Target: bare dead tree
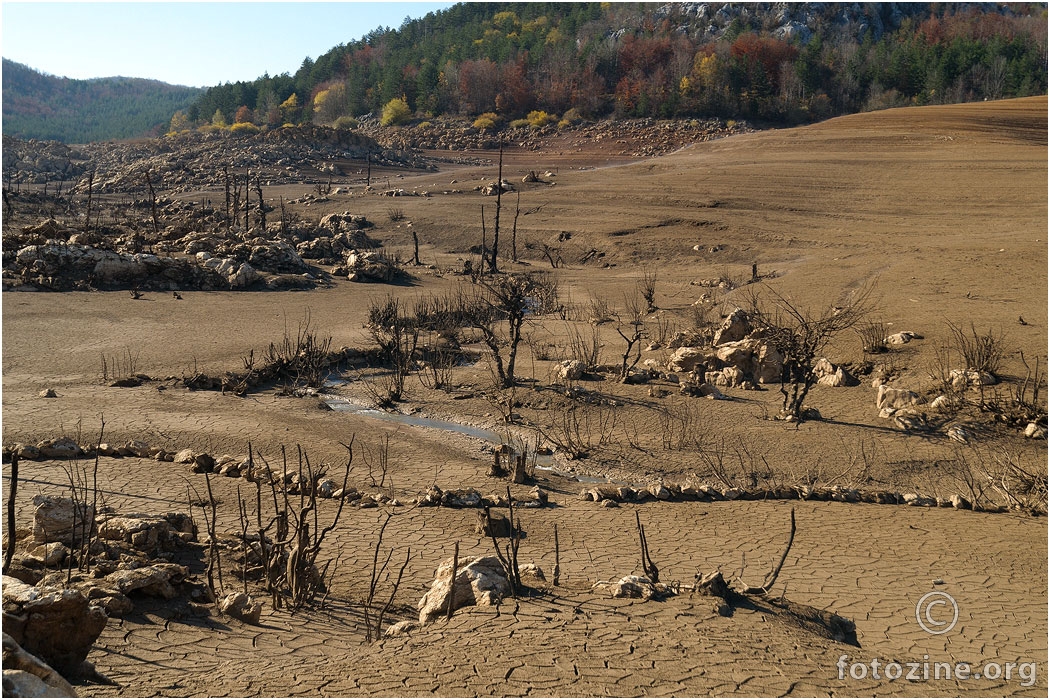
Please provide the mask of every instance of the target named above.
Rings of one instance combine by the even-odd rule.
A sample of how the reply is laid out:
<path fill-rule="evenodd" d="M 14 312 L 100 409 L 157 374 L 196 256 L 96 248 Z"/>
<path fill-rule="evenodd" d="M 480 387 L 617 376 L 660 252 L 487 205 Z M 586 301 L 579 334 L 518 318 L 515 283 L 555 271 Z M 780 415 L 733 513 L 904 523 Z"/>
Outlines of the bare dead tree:
<path fill-rule="evenodd" d="M 795 509 L 791 508 L 791 520 L 790 531 L 788 541 L 779 561 L 775 567 L 768 573 L 761 586 L 749 586 L 741 580 L 740 582 L 744 587 L 744 593 L 754 595 L 767 595 L 774 585 L 789 554 L 796 531 Z"/>
<path fill-rule="evenodd" d="M 250 175 L 249 170 L 246 166 L 244 190 L 244 225 L 245 231 L 249 230 L 249 223 L 250 203 L 249 199 L 250 183 Z"/>
<path fill-rule="evenodd" d="M 90 227 L 92 198 L 93 190 L 93 182 L 95 175 L 95 171 L 91 170 L 87 175 L 88 195 L 86 208 L 85 227 L 86 232 Z"/>
<path fill-rule="evenodd" d="M 152 184 L 150 171 L 147 167 L 144 174 L 151 201 L 151 211 L 154 233 L 156 236 L 159 232 L 159 230 L 156 203 L 156 195 Z"/>
<path fill-rule="evenodd" d="M 659 570 L 650 558 L 644 526 L 640 523 L 640 516 L 636 510 L 636 524 L 639 536 L 641 555 L 641 560 L 643 571 L 652 583 L 659 583 Z"/>
<path fill-rule="evenodd" d="M 226 224 L 226 232 L 230 233 L 230 168 L 223 167 L 222 172 L 223 190 L 226 196 L 226 207 L 223 211 L 223 219 Z"/>
<path fill-rule="evenodd" d="M 19 456 L 16 450 L 11 454 L 11 478 L 7 502 L 7 541 L 2 570 L 5 575 L 8 571 L 11 564 L 14 552 L 16 539 L 15 531 L 15 502 L 18 482 Z"/>
<path fill-rule="evenodd" d="M 799 423 L 806 419 L 803 407 L 808 393 L 817 380 L 813 367 L 830 341 L 842 331 L 854 328 L 866 318 L 873 308 L 873 292 L 875 285 L 873 281 L 848 294 L 836 305 L 829 305 L 819 311 L 808 309 L 766 285 L 771 302 L 765 303 L 754 288 L 758 285 L 750 285 L 744 299 L 753 327 L 762 331 L 767 341 L 783 355 L 780 390 L 783 396 L 781 418 Z"/>
<path fill-rule="evenodd" d="M 255 178 L 255 191 L 257 195 L 259 215 L 261 228 L 265 233 L 266 227 L 266 217 L 267 209 L 263 197 L 260 176 L 257 174 Z"/>
<path fill-rule="evenodd" d="M 502 175 L 503 165 L 503 141 L 501 137 L 499 145 L 499 150 L 498 173 L 496 187 L 496 207 L 494 223 L 494 231 L 493 244 L 489 266 L 490 271 L 494 274 L 498 272 L 497 258 L 500 228 L 501 196 L 503 189 L 503 179 Z"/>
<path fill-rule="evenodd" d="M 517 194 L 517 198 L 514 217 L 513 219 L 511 239 L 512 247 L 512 262 L 517 263 L 518 261 L 516 239 L 518 218 L 520 214 L 520 202 L 521 192 L 519 188 Z"/>
<path fill-rule="evenodd" d="M 515 386 L 515 367 L 518 347 L 522 337 L 522 330 L 528 314 L 556 303 L 557 295 L 557 284 L 546 275 L 535 273 L 513 273 L 479 281 L 472 296 L 464 300 L 465 318 L 467 324 L 480 331 L 485 343 L 491 351 L 499 383 L 502 388 Z"/>
<path fill-rule="evenodd" d="M 628 320 L 624 321 L 617 316 L 618 322 L 616 326 L 617 334 L 625 341 L 625 348 L 622 358 L 620 373 L 620 382 L 627 382 L 631 372 L 641 359 L 641 342 L 646 336 L 645 325 L 640 305 L 637 298 L 625 295 L 625 308 Z M 631 358 L 632 350 L 635 354 L 632 362 Z"/>

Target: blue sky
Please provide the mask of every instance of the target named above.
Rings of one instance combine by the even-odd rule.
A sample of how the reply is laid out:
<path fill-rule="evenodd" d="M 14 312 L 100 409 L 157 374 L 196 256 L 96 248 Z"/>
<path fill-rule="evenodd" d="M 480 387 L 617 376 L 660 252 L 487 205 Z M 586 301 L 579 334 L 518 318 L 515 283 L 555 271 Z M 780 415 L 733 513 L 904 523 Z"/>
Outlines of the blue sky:
<path fill-rule="evenodd" d="M 116 76 L 150 78 L 181 85 L 208 86 L 288 72 L 294 74 L 306 57 L 315 58 L 337 45 L 358 39 L 379 26 L 398 28 L 406 17 L 416 18 L 452 6 L 452 2 L 73 2 L 2 2 L 2 56 L 52 75 L 81 79 Z"/>

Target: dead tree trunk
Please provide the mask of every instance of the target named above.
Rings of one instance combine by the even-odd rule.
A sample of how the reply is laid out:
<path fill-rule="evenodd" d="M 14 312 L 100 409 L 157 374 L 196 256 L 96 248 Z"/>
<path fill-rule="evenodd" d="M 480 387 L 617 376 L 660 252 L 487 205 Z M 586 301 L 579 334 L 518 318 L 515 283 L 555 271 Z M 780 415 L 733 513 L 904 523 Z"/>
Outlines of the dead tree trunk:
<path fill-rule="evenodd" d="M 245 188 L 244 192 L 245 198 L 244 205 L 244 224 L 246 233 L 250 229 L 249 222 L 250 204 L 249 200 L 250 182 L 250 176 L 249 171 L 246 167 L 245 182 Z"/>
<path fill-rule="evenodd" d="M 255 189 L 258 199 L 259 215 L 261 228 L 265 233 L 266 227 L 266 208 L 264 202 L 260 179 L 259 175 L 257 175 L 255 181 Z"/>
<path fill-rule="evenodd" d="M 92 199 L 93 181 L 95 174 L 94 170 L 87 174 L 88 190 L 88 194 L 86 210 L 85 227 L 85 231 L 89 230 L 90 226 L 91 208 Z"/>
<path fill-rule="evenodd" d="M 524 484 L 526 481 L 526 457 L 523 455 L 517 455 L 516 454 L 512 472 L 512 482 L 515 484 Z"/>
<path fill-rule="evenodd" d="M 3 564 L 3 573 L 6 574 L 9 570 L 14 552 L 16 539 L 15 518 L 15 502 L 18 479 L 19 457 L 16 451 L 11 455 L 11 481 L 8 495 L 7 506 L 7 535 L 8 539 L 5 552 Z"/>
<path fill-rule="evenodd" d="M 494 231 L 493 246 L 490 261 L 489 268 L 492 273 L 498 273 L 497 257 L 500 221 L 502 184 L 503 180 L 502 176 L 503 156 L 503 143 L 501 138 L 500 143 L 498 173 L 496 187 L 496 208 L 494 222 Z"/>
<path fill-rule="evenodd" d="M 414 249 L 414 253 L 413 264 L 416 266 L 420 266 L 421 264 L 419 256 L 419 242 L 417 232 L 413 229 L 411 233 L 413 240 Z"/>
<path fill-rule="evenodd" d="M 228 234 L 231 226 L 231 192 L 230 179 L 228 169 L 224 167 L 223 171 L 224 177 L 225 203 L 225 225 Z"/>
<path fill-rule="evenodd" d="M 159 235 L 159 231 L 156 204 L 156 195 L 151 180 L 150 172 L 147 168 L 145 172 L 145 178 L 148 189 L 150 195 L 152 220 L 154 232 L 155 236 Z"/>
<path fill-rule="evenodd" d="M 517 199 L 515 212 L 512 227 L 512 262 L 517 263 L 518 261 L 516 242 L 516 238 L 517 224 L 520 213 L 520 189 L 517 194 Z"/>

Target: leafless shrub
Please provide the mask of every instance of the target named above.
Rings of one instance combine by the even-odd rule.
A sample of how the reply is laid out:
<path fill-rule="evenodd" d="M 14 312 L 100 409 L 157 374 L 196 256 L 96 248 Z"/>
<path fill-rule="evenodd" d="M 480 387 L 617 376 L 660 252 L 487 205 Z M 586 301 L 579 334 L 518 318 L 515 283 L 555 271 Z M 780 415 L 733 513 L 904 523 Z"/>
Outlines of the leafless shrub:
<path fill-rule="evenodd" d="M 888 348 L 885 343 L 886 333 L 886 326 L 884 322 L 880 320 L 871 320 L 859 325 L 855 330 L 861 342 L 862 350 L 863 354 L 879 354 L 887 352 Z"/>
<path fill-rule="evenodd" d="M 613 321 L 615 316 L 609 303 L 605 298 L 592 298 L 590 304 L 589 319 L 592 324 L 601 325 Z"/>
<path fill-rule="evenodd" d="M 501 275 L 492 275 L 478 280 L 472 295 L 463 297 L 464 314 L 467 324 L 479 331 L 491 354 L 500 385 L 506 388 L 516 384 L 515 369 L 518 347 L 522 337 L 522 330 L 527 318 L 532 314 L 545 313 L 557 306 L 557 284 L 550 276 L 538 273 L 516 273 Z"/>
<path fill-rule="evenodd" d="M 595 367 L 600 364 L 601 348 L 599 329 L 595 326 L 591 325 L 586 326 L 586 331 L 582 333 L 579 327 L 566 323 L 566 334 L 568 345 L 568 359 L 576 359 L 589 369 Z"/>
<path fill-rule="evenodd" d="M 533 425 L 542 438 L 554 445 L 571 460 L 587 457 L 595 448 L 611 443 L 619 421 L 619 415 L 614 404 L 601 391 L 591 392 L 569 389 L 567 393 L 573 401 L 567 407 L 552 402 L 546 412 L 546 418 L 542 423 Z"/>
<path fill-rule="evenodd" d="M 684 451 L 688 450 L 692 451 L 701 450 L 706 443 L 706 436 L 709 432 L 709 427 L 703 419 L 703 415 L 693 401 L 672 400 L 670 404 L 658 410 L 658 418 L 661 430 L 661 443 L 664 450 Z"/>
<path fill-rule="evenodd" d="M 276 343 L 271 342 L 264 354 L 264 362 L 271 370 L 274 376 L 295 385 L 318 387 L 327 379 L 332 362 L 332 357 L 330 352 L 332 339 L 330 335 L 322 335 L 311 328 L 311 318 L 309 313 L 298 324 L 294 339 L 286 329 L 282 340 Z"/>
<path fill-rule="evenodd" d="M 101 354 L 101 381 L 104 383 L 115 380 L 127 379 L 134 377 L 137 371 L 137 354 L 133 354 L 130 348 L 125 346 L 119 354 L 107 356 L 105 352 Z"/>
<path fill-rule="evenodd" d="M 390 550 L 381 567 L 378 565 L 383 536 L 385 529 L 391 518 L 391 514 L 387 514 L 380 529 L 375 546 L 369 589 L 363 610 L 366 628 L 366 644 L 382 638 L 384 617 L 392 605 L 403 577 L 404 572 L 411 558 L 411 548 L 407 548 L 405 561 L 402 565 L 393 584 L 389 599 L 376 614 L 374 602 L 380 579 L 385 573 L 393 554 L 393 549 Z"/>
<path fill-rule="evenodd" d="M 369 305 L 367 327 L 380 352 L 389 372 L 383 375 L 370 375 L 370 383 L 366 385 L 373 394 L 373 400 L 381 407 L 388 407 L 403 399 L 406 379 L 415 366 L 415 355 L 419 338 L 418 321 L 406 314 L 400 301 L 389 296 L 383 301 L 372 300 Z"/>
<path fill-rule="evenodd" d="M 395 223 L 404 220 L 405 216 L 403 209 L 399 208 L 389 208 L 387 212 L 389 220 L 390 221 Z"/>
<path fill-rule="evenodd" d="M 985 372 L 995 375 L 999 372 L 1004 352 L 1004 335 L 1001 330 L 997 336 L 990 328 L 985 334 L 979 334 L 976 330 L 975 325 L 971 323 L 969 333 L 948 321 L 949 329 L 955 349 L 962 357 L 967 369 Z"/>
<path fill-rule="evenodd" d="M 655 302 L 657 275 L 655 268 L 646 266 L 643 270 L 643 275 L 638 284 L 638 292 L 646 303 L 645 313 L 653 313 L 657 308 Z"/>
<path fill-rule="evenodd" d="M 392 468 L 390 461 L 390 447 L 391 433 L 387 432 L 382 435 L 371 448 L 366 444 L 363 457 L 368 471 L 368 476 L 371 486 L 375 488 L 389 488 L 393 489 Z"/>

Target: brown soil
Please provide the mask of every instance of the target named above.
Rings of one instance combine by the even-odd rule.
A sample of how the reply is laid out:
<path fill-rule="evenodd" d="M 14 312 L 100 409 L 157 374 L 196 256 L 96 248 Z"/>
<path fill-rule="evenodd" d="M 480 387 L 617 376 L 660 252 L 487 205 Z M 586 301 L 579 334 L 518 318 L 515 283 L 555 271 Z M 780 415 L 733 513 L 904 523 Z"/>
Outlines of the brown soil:
<path fill-rule="evenodd" d="M 1047 530 L 1045 518 L 939 509 L 819 502 L 650 503 L 605 509 L 578 499 L 580 483 L 537 471 L 556 507 L 526 513 L 521 559 L 553 567 L 552 525 L 561 533 L 562 586 L 494 609 L 470 608 L 411 635 L 365 645 L 360 609 L 382 511 L 345 511 L 330 554 L 341 559 L 325 606 L 294 615 L 266 610 L 259 628 L 221 617 L 166 617 L 146 611 L 110 623 L 89 659 L 123 687 L 81 686 L 82 695 L 190 696 L 639 695 L 1045 695 L 1047 691 Z M 657 310 L 648 326 L 687 329 L 704 278 L 749 279 L 753 261 L 769 286 L 807 307 L 820 307 L 874 280 L 888 332 L 912 330 L 926 337 L 878 358 L 897 370 L 893 384 L 933 396 L 934 351 L 950 339 L 946 322 L 1005 333 L 1004 384 L 987 390 L 1007 396 L 1025 376 L 1020 356 L 1044 363 L 1047 344 L 1047 99 L 1041 97 L 993 103 L 895 110 L 847 117 L 804 128 L 752 133 L 694 145 L 669 156 L 626 163 L 599 144 L 539 152 L 507 151 L 503 176 L 518 184 L 527 171 L 556 171 L 549 184 L 523 184 L 517 238 L 523 263 L 506 269 L 550 269 L 537 246 L 557 247 L 566 265 L 555 270 L 570 321 L 542 318 L 529 328 L 533 341 L 565 345 L 568 324 L 585 330 L 592 298 L 618 308 L 645 270 L 657 272 Z M 217 455 L 255 449 L 275 460 L 281 446 L 303 445 L 314 461 L 340 465 L 350 436 L 373 448 L 381 431 L 392 431 L 393 493 L 405 502 L 431 485 L 499 493 L 506 482 L 484 476 L 491 457 L 476 438 L 318 409 L 318 400 L 260 391 L 245 396 L 188 390 L 169 377 L 237 369 L 250 348 L 258 353 L 306 317 L 337 346 L 367 347 L 365 324 L 369 300 L 451 289 L 463 279 L 452 274 L 480 241 L 480 206 L 490 221 L 496 201 L 471 189 L 496 177 L 496 164 L 402 173 L 395 186 L 431 192 L 431 197 L 386 198 L 357 189 L 301 211 L 310 217 L 347 209 L 379 224 L 370 234 L 406 255 L 409 220 L 420 236 L 423 263 L 410 286 L 347 283 L 308 292 L 184 293 L 181 301 L 162 293 L 3 293 L 3 445 L 77 433 L 91 443 L 104 415 L 108 443 L 136 439 L 170 450 L 193 446 Z M 554 457 L 560 473 L 605 474 L 635 482 L 661 476 L 719 483 L 698 450 L 664 449 L 665 415 L 692 416 L 692 430 L 708 438 L 707 457 L 719 452 L 735 482 L 820 483 L 944 496 L 965 492 L 965 476 L 992 470 L 1003 453 L 1046 478 L 1047 446 L 974 410 L 963 417 L 978 439 L 964 447 L 939 434 L 909 434 L 877 416 L 870 379 L 853 388 L 815 387 L 808 402 L 826 419 L 796 426 L 765 419 L 780 410 L 780 392 L 728 390 L 732 402 L 685 399 L 668 380 L 640 386 L 620 385 L 612 377 L 579 385 L 617 398 L 616 427 L 586 461 Z M 720 618 L 708 599 L 683 595 L 659 602 L 613 600 L 591 592 L 590 584 L 640 572 L 633 512 L 639 510 L 662 579 L 690 582 L 697 571 L 738 572 L 745 556 L 745 580 L 760 579 L 784 546 L 791 505 L 797 508 L 798 535 L 778 583 L 787 599 L 854 619 L 861 649 L 826 640 L 765 609 L 742 609 Z M 394 619 L 405 619 L 458 539 L 462 556 L 488 554 L 492 543 L 473 534 L 473 511 L 399 508 L 385 535 L 397 559 L 413 548 Z M 185 507 L 187 479 L 199 489 L 204 478 L 169 462 L 104 458 L 99 472 L 110 506 L 161 512 Z M 535 439 L 526 425 L 501 426 L 484 361 L 457 369 L 453 395 L 427 389 L 412 377 L 401 410 Z M 1039 663 L 1038 679 L 1030 688 L 1013 680 L 937 681 L 840 680 L 835 664 L 844 653 L 854 660 Z M 520 420 L 550 427 L 562 406 L 549 366 L 524 347 L 519 374 L 537 380 L 517 390 Z M 960 624 L 949 635 L 931 637 L 915 623 L 915 604 L 934 588 L 952 593 L 960 606 Z M 31 495 L 65 489 L 60 463 L 23 461 L 19 523 L 29 521 Z M 152 381 L 133 389 L 102 385 L 100 357 L 120 358 L 126 349 Z M 862 361 L 859 340 L 847 332 L 827 352 L 836 363 Z M 609 323 L 600 327 L 604 363 L 618 363 L 623 344 Z M 503 197 L 501 248 L 507 244 L 517 195 Z M 215 478 L 217 497 L 233 505 L 239 480 Z M 715 309 L 728 313 L 751 285 L 715 298 Z M 352 381 L 334 392 L 365 402 L 366 382 Z M 362 460 L 350 476 L 359 488 L 370 485 Z M 236 508 L 219 513 L 227 530 L 236 530 Z M 406 221 L 389 222 L 390 208 L 403 209 Z M 669 350 L 642 353 L 664 365 Z M 285 198 L 311 191 L 288 186 Z"/>

